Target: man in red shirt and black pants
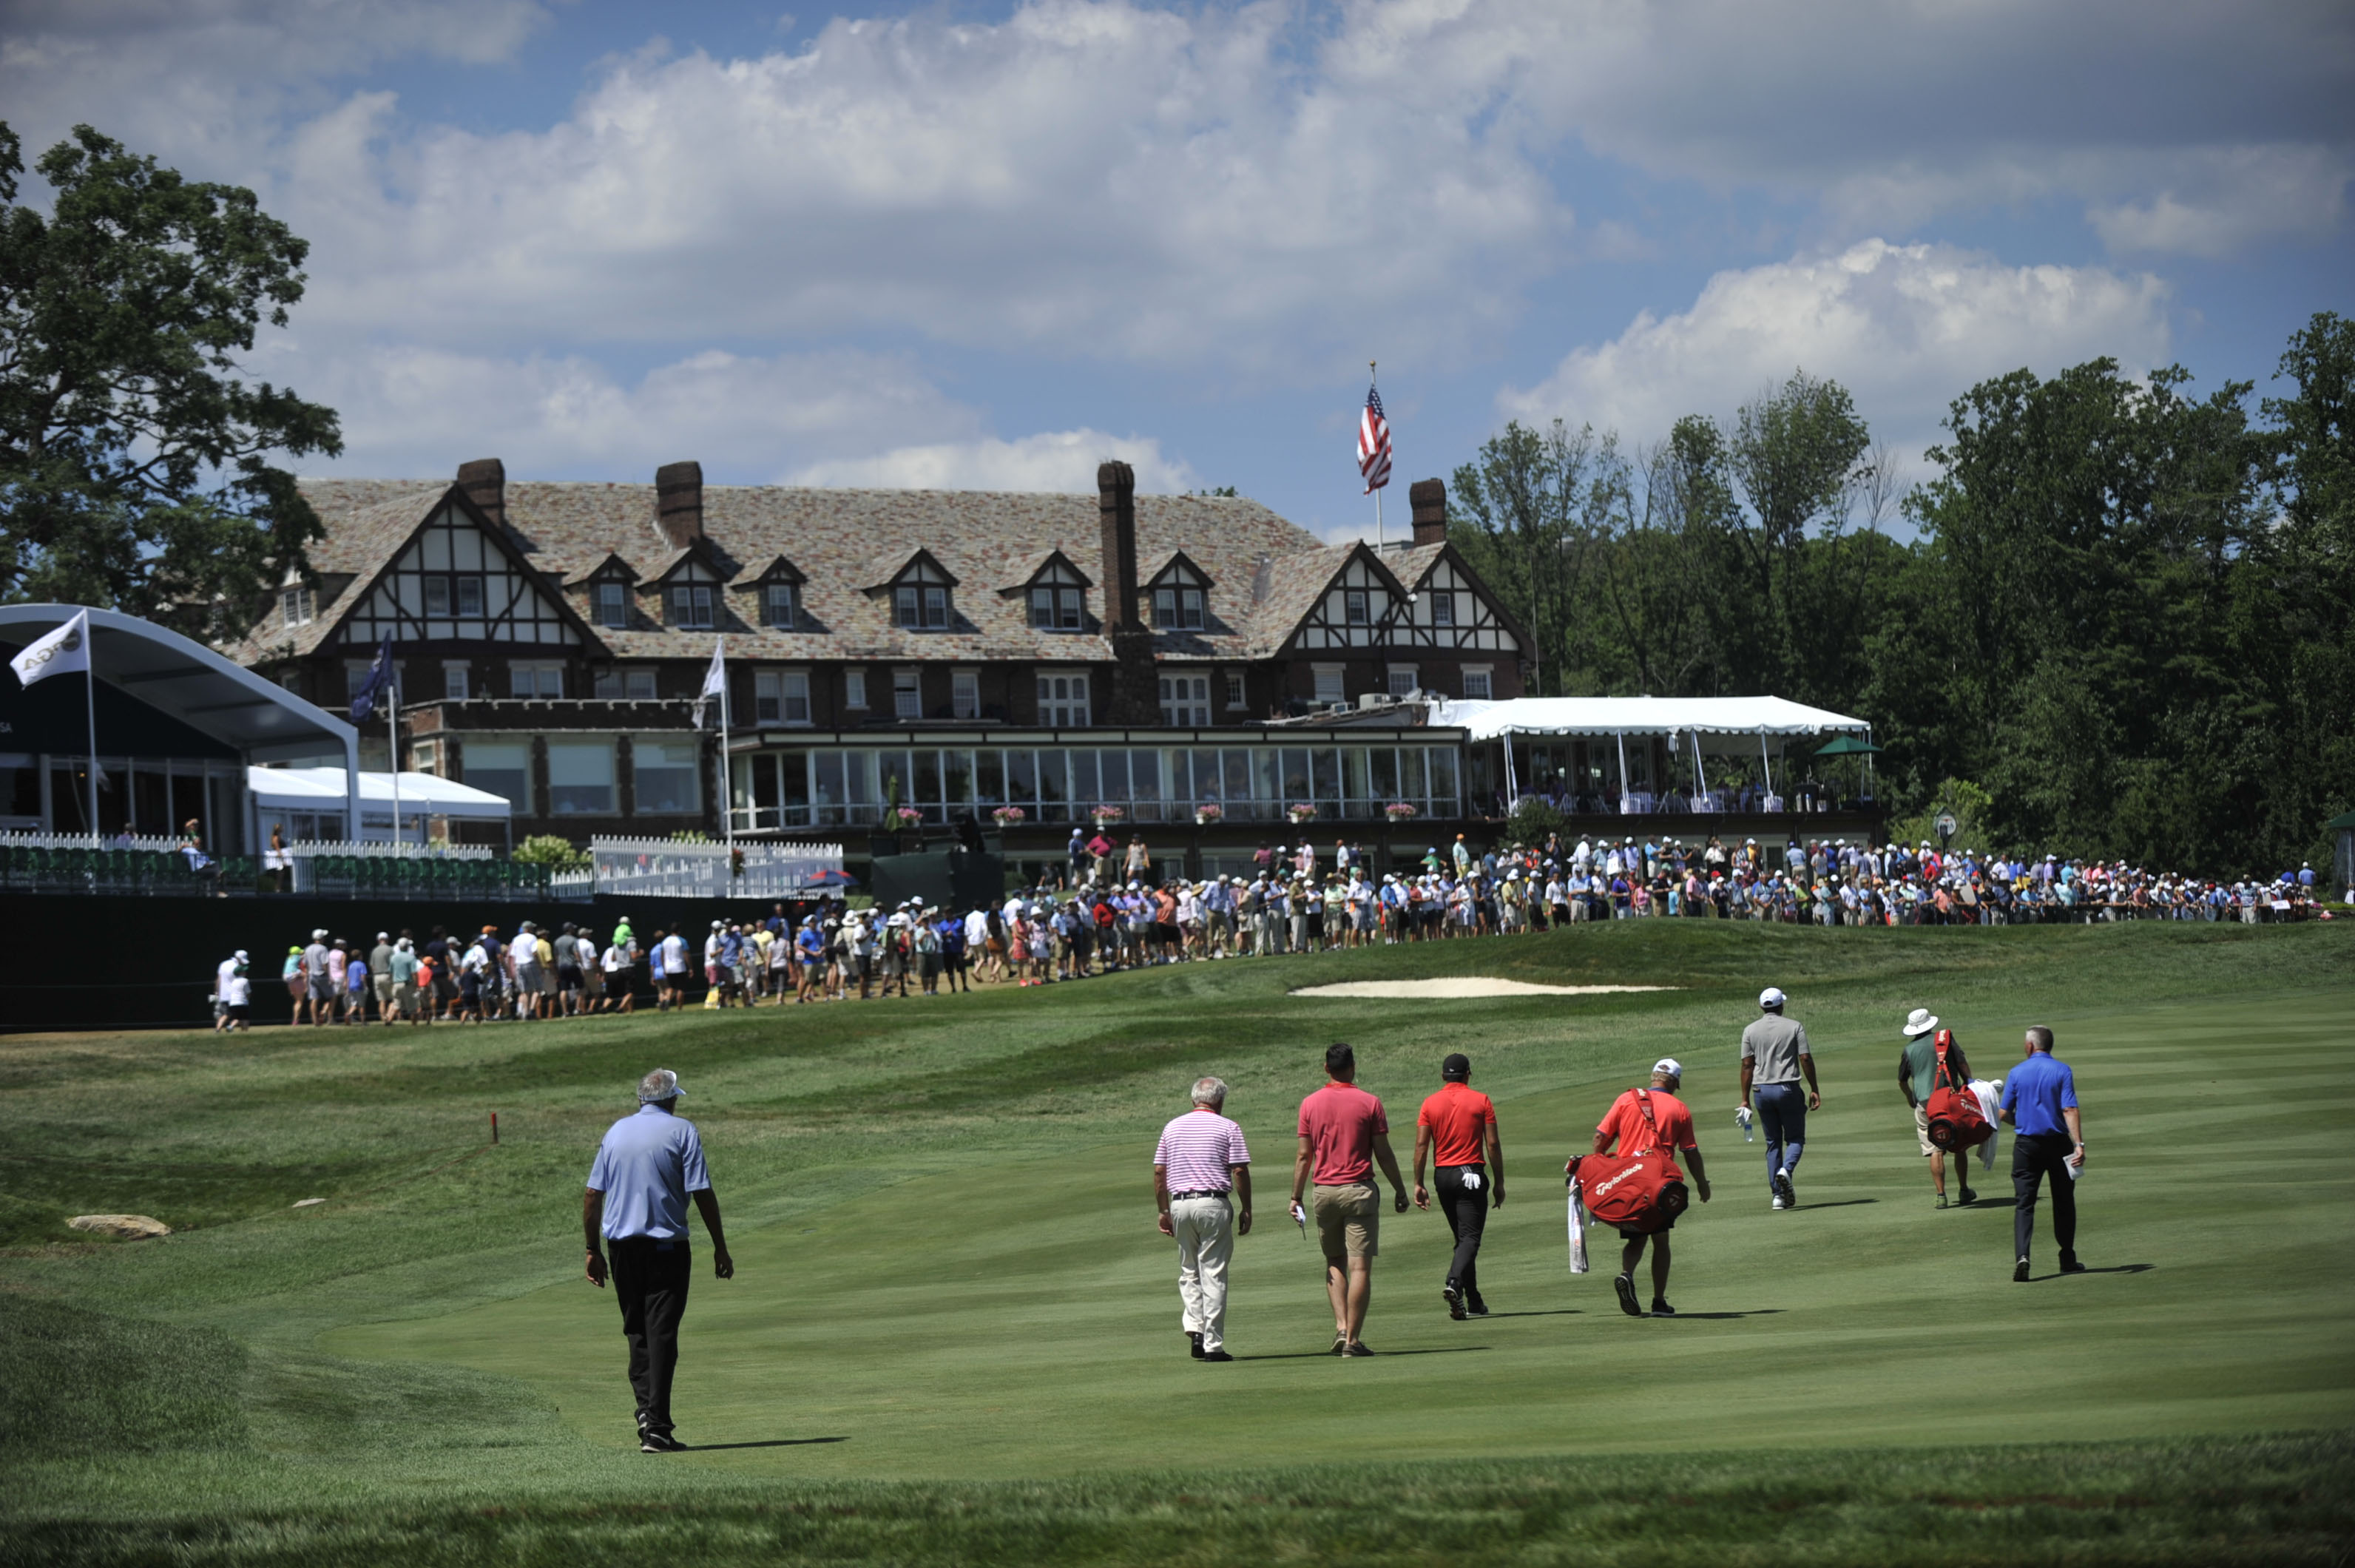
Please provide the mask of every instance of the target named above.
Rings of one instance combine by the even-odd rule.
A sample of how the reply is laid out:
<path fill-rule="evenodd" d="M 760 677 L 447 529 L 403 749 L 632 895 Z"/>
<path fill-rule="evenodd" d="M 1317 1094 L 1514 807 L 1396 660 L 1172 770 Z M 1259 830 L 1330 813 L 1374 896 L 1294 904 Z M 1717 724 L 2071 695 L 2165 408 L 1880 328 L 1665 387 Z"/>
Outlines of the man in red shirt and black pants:
<path fill-rule="evenodd" d="M 1647 1122 L 1636 1091 L 1631 1090 L 1618 1096 L 1595 1131 L 1594 1153 L 1610 1154 L 1613 1139 L 1619 1140 L 1621 1155 L 1635 1155 L 1665 1143 L 1685 1163 L 1702 1202 L 1710 1200 L 1710 1191 L 1689 1110 L 1673 1092 L 1680 1086 L 1681 1066 L 1674 1058 L 1662 1058 L 1653 1068 L 1648 1095 L 1651 1115 Z M 1675 1221 L 1653 1232 L 1623 1232 L 1623 1269 L 1614 1283 L 1624 1313 L 1641 1317 L 1633 1274 L 1648 1243 L 1653 1243 L 1651 1317 L 1663 1317 L 1676 1316 L 1664 1296 L 1671 1264 L 1668 1232 Z"/>
<path fill-rule="evenodd" d="M 1425 1100 L 1419 1114 L 1414 1157 L 1414 1203 L 1427 1211 L 1431 1197 L 1423 1183 L 1426 1158 L 1435 1153 L 1434 1177 L 1440 1203 L 1456 1242 L 1442 1292 L 1452 1320 L 1488 1315 L 1477 1285 L 1476 1263 L 1488 1206 L 1501 1207 L 1505 1200 L 1500 1138 L 1494 1105 L 1487 1096 L 1469 1088 L 1470 1062 L 1463 1053 L 1451 1053 L 1443 1061 L 1443 1088 Z"/>
<path fill-rule="evenodd" d="M 1374 1354 L 1360 1339 L 1370 1295 L 1370 1264 L 1379 1249 L 1378 1192 L 1370 1178 L 1376 1161 L 1394 1189 L 1394 1211 L 1404 1213 L 1410 1201 L 1389 1142 L 1386 1118 L 1380 1099 L 1354 1086 L 1354 1051 L 1347 1043 L 1335 1043 L 1325 1051 L 1328 1083 L 1301 1102 L 1293 1195 L 1296 1211 L 1314 1172 L 1313 1214 L 1327 1265 L 1327 1285 L 1337 1324 L 1332 1355 L 1359 1357 Z"/>

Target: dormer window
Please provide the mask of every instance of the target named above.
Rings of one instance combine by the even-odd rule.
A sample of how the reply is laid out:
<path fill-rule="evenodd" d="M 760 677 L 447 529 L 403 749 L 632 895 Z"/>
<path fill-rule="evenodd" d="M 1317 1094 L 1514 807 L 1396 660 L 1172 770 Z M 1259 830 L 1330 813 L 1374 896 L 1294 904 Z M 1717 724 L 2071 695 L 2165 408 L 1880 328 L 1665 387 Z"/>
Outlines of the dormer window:
<path fill-rule="evenodd" d="M 800 618 L 800 603 L 799 585 L 792 582 L 773 581 L 764 585 L 762 597 L 763 624 L 773 629 L 793 630 L 798 626 Z"/>
<path fill-rule="evenodd" d="M 1158 630 L 1203 631 L 1208 625 L 1207 602 L 1209 581 L 1182 552 L 1174 556 L 1148 584 L 1151 624 Z"/>
<path fill-rule="evenodd" d="M 314 595 L 305 587 L 294 586 L 282 589 L 281 598 L 282 617 L 286 626 L 292 627 L 308 624 L 314 616 Z"/>
<path fill-rule="evenodd" d="M 675 584 L 669 591 L 670 624 L 677 630 L 708 630 L 714 626 L 714 589 L 707 583 Z"/>
<path fill-rule="evenodd" d="M 626 629 L 629 624 L 630 613 L 630 590 L 628 584 L 619 580 L 606 579 L 594 585 L 596 624 L 610 629 Z"/>
<path fill-rule="evenodd" d="M 1087 624 L 1085 595 L 1088 581 L 1058 551 L 1029 579 L 1026 589 L 1028 625 L 1035 630 L 1062 633 L 1083 632 Z"/>
<path fill-rule="evenodd" d="M 893 626 L 909 631 L 948 631 L 954 621 L 953 592 L 956 581 L 925 551 L 921 549 L 890 581 L 868 592 L 888 592 L 890 596 Z"/>

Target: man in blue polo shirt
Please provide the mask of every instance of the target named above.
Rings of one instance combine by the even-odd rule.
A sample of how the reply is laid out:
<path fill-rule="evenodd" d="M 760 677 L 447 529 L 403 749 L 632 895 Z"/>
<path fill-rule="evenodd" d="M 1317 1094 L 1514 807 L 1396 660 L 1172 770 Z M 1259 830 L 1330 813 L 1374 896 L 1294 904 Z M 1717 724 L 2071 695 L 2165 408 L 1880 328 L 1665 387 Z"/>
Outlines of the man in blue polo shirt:
<path fill-rule="evenodd" d="M 691 1194 L 713 1244 L 716 1277 L 729 1280 L 734 1272 L 696 1127 L 674 1111 L 681 1092 L 675 1072 L 658 1069 L 645 1075 L 638 1088 L 639 1109 L 608 1129 L 587 1182 L 582 1211 L 589 1282 L 602 1289 L 610 1269 L 599 1242 L 603 1237 L 630 1351 L 629 1376 L 636 1400 L 640 1450 L 650 1454 L 683 1449 L 674 1436 L 669 1398 L 677 1359 L 677 1333 L 687 1298 L 691 1269 L 686 1207 Z"/>
<path fill-rule="evenodd" d="M 2051 1056 L 2054 1037 L 2051 1029 L 2039 1026 L 2026 1030 L 2024 1061 L 2004 1083 L 1999 1118 L 2015 1125 L 2012 1172 L 2016 1196 L 2014 1281 L 2026 1282 L 2030 1277 L 2030 1247 L 2040 1186 L 2048 1174 L 2051 1179 L 2054 1233 L 2062 1275 L 2085 1272 L 2073 1249 L 2075 1231 L 2074 1183 L 2084 1160 L 2085 1147 L 2072 1069 Z"/>

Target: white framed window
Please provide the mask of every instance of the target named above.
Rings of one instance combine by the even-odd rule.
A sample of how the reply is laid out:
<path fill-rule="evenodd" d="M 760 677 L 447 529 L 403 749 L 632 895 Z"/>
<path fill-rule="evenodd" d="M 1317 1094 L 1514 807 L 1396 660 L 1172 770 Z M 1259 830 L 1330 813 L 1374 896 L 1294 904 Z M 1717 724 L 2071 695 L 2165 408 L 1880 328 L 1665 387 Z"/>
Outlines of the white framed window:
<path fill-rule="evenodd" d="M 790 630 L 797 628 L 799 619 L 799 585 L 788 582 L 769 582 L 763 589 L 763 623 L 772 628 Z"/>
<path fill-rule="evenodd" d="M 456 613 L 461 618 L 479 618 L 483 615 L 484 601 L 483 579 L 474 575 L 460 575 L 454 580 Z"/>
<path fill-rule="evenodd" d="M 1455 594 L 1451 592 L 1439 592 L 1430 594 L 1431 623 L 1436 627 L 1453 627 L 1455 624 Z"/>
<path fill-rule="evenodd" d="M 952 716 L 959 720 L 973 720 L 980 718 L 979 670 L 966 668 L 952 670 Z"/>
<path fill-rule="evenodd" d="M 714 626 L 713 591 L 709 584 L 677 584 L 670 589 L 671 624 L 675 628 L 695 630 L 710 629 Z"/>
<path fill-rule="evenodd" d="M 1206 726 L 1211 722 L 1209 706 L 1210 678 L 1208 675 L 1175 674 L 1159 677 L 1159 692 L 1164 723 L 1173 727 Z"/>
<path fill-rule="evenodd" d="M 699 742 L 677 736 L 640 736 L 633 737 L 634 813 L 639 816 L 700 813 L 702 764 Z"/>
<path fill-rule="evenodd" d="M 510 664 L 510 696 L 517 699 L 560 699 L 563 695 L 563 664 L 556 661 L 517 661 Z"/>
<path fill-rule="evenodd" d="M 903 629 L 922 630 L 946 630 L 949 623 L 949 594 L 945 585 L 902 583 L 895 589 L 895 624 Z"/>
<path fill-rule="evenodd" d="M 604 579 L 595 584 L 597 624 L 603 628 L 623 629 L 629 625 L 629 586 L 619 580 Z"/>
<path fill-rule="evenodd" d="M 1463 695 L 1466 699 L 1487 700 L 1493 696 L 1492 666 L 1466 666 L 1462 670 Z"/>
<path fill-rule="evenodd" d="M 1388 669 L 1387 685 L 1391 695 L 1402 698 L 1418 689 L 1417 668 L 1411 665 L 1391 665 Z"/>
<path fill-rule="evenodd" d="M 1086 727 L 1092 724 L 1088 674 L 1084 672 L 1041 673 L 1036 677 L 1039 723 L 1055 728 Z"/>
<path fill-rule="evenodd" d="M 470 697 L 471 665 L 466 660 L 443 660 L 442 665 L 443 697 L 448 699 L 464 700 Z"/>
<path fill-rule="evenodd" d="M 615 811 L 615 751 L 611 741 L 581 739 L 549 740 L 547 746 L 551 812 L 556 815 L 612 816 Z"/>
<path fill-rule="evenodd" d="M 1064 632 L 1085 630 L 1084 591 L 1075 586 L 1034 586 L 1029 592 L 1029 622 L 1034 629 Z"/>
<path fill-rule="evenodd" d="M 314 619 L 314 596 L 309 589 L 298 585 L 282 590 L 281 600 L 282 617 L 287 626 L 307 625 Z"/>
<path fill-rule="evenodd" d="M 1153 592 L 1153 620 L 1156 626 L 1166 628 L 1199 630 L 1204 624 L 1204 594 L 1199 587 L 1173 584 L 1156 588 Z"/>
<path fill-rule="evenodd" d="M 845 671 L 845 706 L 849 709 L 863 709 L 868 707 L 867 692 L 866 673 L 865 669 L 853 668 Z"/>
<path fill-rule="evenodd" d="M 410 757 L 410 771 L 430 774 L 438 773 L 440 756 L 438 743 L 429 741 L 413 743 Z"/>
<path fill-rule="evenodd" d="M 1345 623 L 1350 625 L 1369 624 L 1369 604 L 1367 592 L 1361 589 L 1350 589 L 1344 592 Z"/>
<path fill-rule="evenodd" d="M 1245 676 L 1241 671 L 1226 671 L 1223 676 L 1225 693 L 1225 706 L 1231 709 L 1242 709 L 1246 705 Z"/>
<path fill-rule="evenodd" d="M 803 671 L 761 670 L 755 672 L 755 718 L 758 724 L 807 724 L 810 720 L 808 674 Z"/>
<path fill-rule="evenodd" d="M 1319 704 L 1327 704 L 1345 700 L 1344 666 L 1333 664 L 1320 664 L 1313 667 L 1315 699 Z"/>
<path fill-rule="evenodd" d="M 427 616 L 432 618 L 446 618 L 452 613 L 452 583 L 449 578 L 438 575 L 428 575 L 423 579 L 424 608 Z"/>
<path fill-rule="evenodd" d="M 919 669 L 900 667 L 893 671 L 894 717 L 900 720 L 913 720 L 922 718 L 921 678 Z"/>

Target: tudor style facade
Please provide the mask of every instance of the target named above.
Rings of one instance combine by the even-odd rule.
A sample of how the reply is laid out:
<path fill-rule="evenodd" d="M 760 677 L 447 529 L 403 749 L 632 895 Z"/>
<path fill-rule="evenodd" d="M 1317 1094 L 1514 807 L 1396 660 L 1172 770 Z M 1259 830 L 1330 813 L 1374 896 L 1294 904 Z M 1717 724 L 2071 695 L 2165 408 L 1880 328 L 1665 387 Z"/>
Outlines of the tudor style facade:
<path fill-rule="evenodd" d="M 1176 819 L 1211 801 L 1238 824 L 1274 819 L 1294 800 L 1361 818 L 1410 794 L 1427 816 L 1459 813 L 1455 760 L 1325 756 L 1263 729 L 1272 720 L 1418 694 L 1501 699 L 1520 694 L 1523 634 L 1446 539 L 1444 491 L 1435 479 L 1415 484 L 1412 540 L 1390 549 L 1327 545 L 1252 501 L 1136 495 L 1127 464 L 1103 464 L 1097 496 L 705 487 L 698 464 L 668 464 L 651 485 L 507 482 L 501 463 L 464 464 L 453 483 L 306 481 L 304 490 L 327 528 L 305 579 L 282 584 L 275 609 L 230 655 L 320 705 L 341 709 L 389 637 L 400 677 L 401 763 L 493 790 L 515 802 L 517 835 L 719 831 L 717 735 L 694 724 L 716 640 L 725 645 L 737 831 L 840 834 L 905 801 L 939 822 L 1020 804 L 1035 828 L 1083 817 L 1092 804 L 1121 804 L 1138 820 Z M 389 742 L 381 728 L 365 738 L 369 766 L 386 766 Z"/>

